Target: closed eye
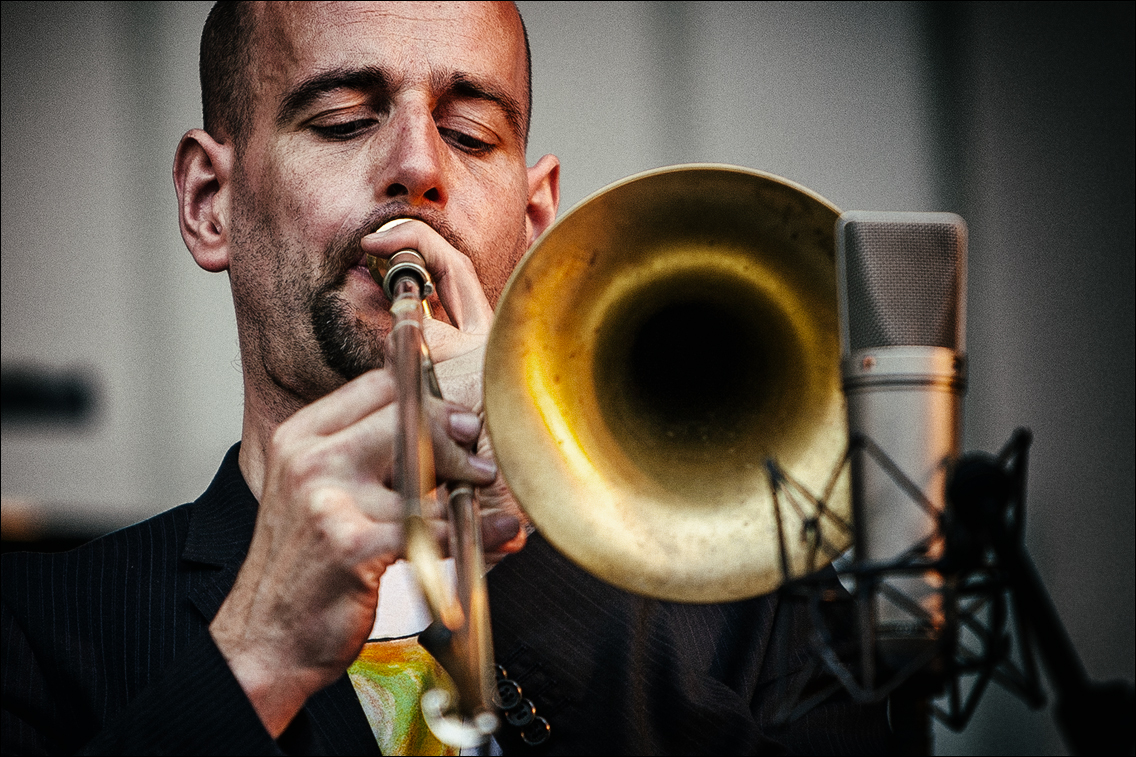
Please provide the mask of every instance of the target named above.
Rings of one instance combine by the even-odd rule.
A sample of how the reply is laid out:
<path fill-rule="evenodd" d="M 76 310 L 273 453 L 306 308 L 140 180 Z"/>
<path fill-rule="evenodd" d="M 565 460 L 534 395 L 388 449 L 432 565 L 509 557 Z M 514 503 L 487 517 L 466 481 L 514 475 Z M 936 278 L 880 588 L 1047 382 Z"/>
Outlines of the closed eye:
<path fill-rule="evenodd" d="M 472 154 L 483 154 L 492 150 L 493 145 L 464 132 L 452 129 L 442 128 L 439 131 L 443 137 L 465 152 Z"/>
<path fill-rule="evenodd" d="M 350 139 L 364 132 L 377 121 L 370 119 L 358 119 L 346 122 L 323 125 L 311 125 L 312 130 L 326 139 L 341 141 Z"/>

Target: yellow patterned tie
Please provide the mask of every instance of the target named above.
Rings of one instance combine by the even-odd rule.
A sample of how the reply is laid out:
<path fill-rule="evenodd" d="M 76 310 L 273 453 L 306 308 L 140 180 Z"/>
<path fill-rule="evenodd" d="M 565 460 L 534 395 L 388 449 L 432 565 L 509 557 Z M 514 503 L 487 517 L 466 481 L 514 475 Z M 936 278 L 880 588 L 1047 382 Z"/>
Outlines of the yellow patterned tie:
<path fill-rule="evenodd" d="M 432 656 L 418 644 L 416 635 L 404 638 L 367 642 L 360 655 L 347 671 L 383 755 L 457 755 L 460 750 L 441 743 L 429 729 L 422 714 L 420 700 L 426 690 L 443 687 L 456 697 L 456 690 L 450 678 Z"/>

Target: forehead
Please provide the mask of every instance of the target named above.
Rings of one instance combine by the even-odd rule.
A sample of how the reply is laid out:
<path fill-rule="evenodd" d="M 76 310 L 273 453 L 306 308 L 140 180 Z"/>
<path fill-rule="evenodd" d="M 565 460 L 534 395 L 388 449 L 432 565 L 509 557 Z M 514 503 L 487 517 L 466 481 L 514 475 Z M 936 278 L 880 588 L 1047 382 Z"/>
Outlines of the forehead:
<path fill-rule="evenodd" d="M 295 2 L 262 4 L 258 9 L 253 55 L 259 94 L 272 97 L 317 71 L 370 65 L 384 67 L 392 76 L 413 83 L 441 73 L 464 72 L 489 80 L 522 98 L 527 84 L 523 33 L 515 7 L 510 3 L 410 3 Z"/>

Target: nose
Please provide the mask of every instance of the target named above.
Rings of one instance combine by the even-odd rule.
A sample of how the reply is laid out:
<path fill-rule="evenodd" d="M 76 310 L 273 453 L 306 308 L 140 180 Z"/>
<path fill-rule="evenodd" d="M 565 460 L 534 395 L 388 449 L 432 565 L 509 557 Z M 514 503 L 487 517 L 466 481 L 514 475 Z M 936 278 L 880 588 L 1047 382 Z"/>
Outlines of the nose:
<path fill-rule="evenodd" d="M 396 115 L 391 124 L 386 165 L 377 184 L 380 200 L 401 199 L 412 204 L 422 203 L 444 205 L 448 195 L 445 180 L 446 147 L 428 108 L 409 108 Z"/>

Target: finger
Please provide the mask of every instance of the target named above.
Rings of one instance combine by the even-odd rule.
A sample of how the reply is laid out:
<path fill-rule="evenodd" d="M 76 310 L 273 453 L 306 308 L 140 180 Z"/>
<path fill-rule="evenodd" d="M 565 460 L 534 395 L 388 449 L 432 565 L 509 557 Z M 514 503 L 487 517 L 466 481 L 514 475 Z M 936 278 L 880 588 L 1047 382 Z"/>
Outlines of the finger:
<path fill-rule="evenodd" d="M 392 400 L 351 424 L 326 435 L 330 444 L 351 448 L 374 450 L 381 455 L 385 454 L 396 436 L 398 419 L 397 404 Z M 426 409 L 447 436 L 456 444 L 472 449 L 483 436 L 483 419 L 479 414 L 456 402 L 428 398 Z"/>
<path fill-rule="evenodd" d="M 339 486 L 329 486 L 318 489 L 312 494 L 312 512 L 317 518 L 326 537 L 320 541 L 328 555 L 336 555 L 345 566 L 379 559 L 384 568 L 403 555 L 404 550 L 402 527 L 401 504 L 397 495 L 383 486 L 352 486 L 350 491 Z"/>
<path fill-rule="evenodd" d="M 361 526 L 345 513 L 341 513 L 339 527 L 345 529 L 344 533 L 353 539 L 352 543 L 357 550 L 355 557 L 359 562 L 368 559 L 381 559 L 385 566 L 397 559 L 406 557 L 405 513 L 401 497 L 396 493 L 378 485 L 353 486 L 345 498 L 350 500 L 352 510 L 368 522 L 366 527 Z M 441 552 L 445 553 L 448 548 L 450 528 L 446 506 L 433 497 L 428 497 L 422 502 L 423 507 L 418 514 L 428 529 L 431 537 L 438 545 Z"/>
<path fill-rule="evenodd" d="M 421 254 L 432 277 L 441 303 L 453 324 L 464 333 L 487 334 L 492 322 L 492 310 L 482 288 L 475 268 L 470 258 L 455 248 L 427 223 L 419 220 L 412 220 L 374 233 L 362 238 L 361 247 L 366 254 L 387 257 L 402 249 L 415 249 Z"/>
<path fill-rule="evenodd" d="M 439 481 L 465 481 L 477 486 L 486 486 L 492 483 L 497 475 L 497 466 L 492 460 L 472 453 L 447 438 L 435 441 L 434 450 L 436 476 Z"/>
<path fill-rule="evenodd" d="M 505 552 L 501 547 L 514 540 L 521 531 L 521 520 L 514 515 L 502 512 L 488 512 L 483 514 L 482 521 L 482 539 L 485 552 Z"/>
<path fill-rule="evenodd" d="M 394 476 L 393 463 L 399 418 L 397 404 L 389 403 L 383 407 L 332 434 L 325 436 L 307 453 L 312 464 L 316 464 L 324 474 L 352 480 L 390 486 Z M 434 452 L 436 477 L 442 481 L 465 480 L 479 486 L 491 483 L 496 475 L 496 466 L 492 461 L 473 455 L 470 450 L 481 434 L 482 418 L 457 404 L 429 398 L 425 404 Z"/>
<path fill-rule="evenodd" d="M 477 442 L 480 436 L 482 425 L 482 421 L 479 415 L 455 403 L 446 402 L 444 417 L 448 425 L 447 430 L 449 437 L 462 446 L 470 448 Z"/>
<path fill-rule="evenodd" d="M 485 486 L 496 480 L 497 470 L 495 462 L 488 458 L 471 453 L 469 449 L 454 441 L 451 434 L 456 415 L 459 424 L 472 424 L 463 414 L 450 412 L 449 405 L 442 403 L 435 403 L 431 411 L 431 426 L 434 451 L 435 471 L 439 481 L 467 481 L 477 486 Z"/>
<path fill-rule="evenodd" d="M 299 410 L 285 422 L 294 432 L 323 435 L 333 434 L 384 408 L 396 399 L 397 387 L 392 372 L 380 369 L 367 372 Z"/>
<path fill-rule="evenodd" d="M 482 507 L 483 523 L 483 539 L 485 539 L 487 560 L 498 561 L 506 554 L 511 554 L 519 551 L 524 547 L 531 527 L 525 514 L 507 486 L 503 476 L 499 476 L 492 484 L 479 490 L 479 496 Z M 484 429 L 477 449 L 483 457 L 496 460 L 489 437 Z M 511 527 L 514 521 L 518 524 L 517 528 Z M 490 543 L 490 539 L 497 539 L 496 543 Z"/>

